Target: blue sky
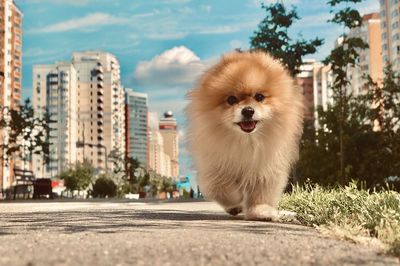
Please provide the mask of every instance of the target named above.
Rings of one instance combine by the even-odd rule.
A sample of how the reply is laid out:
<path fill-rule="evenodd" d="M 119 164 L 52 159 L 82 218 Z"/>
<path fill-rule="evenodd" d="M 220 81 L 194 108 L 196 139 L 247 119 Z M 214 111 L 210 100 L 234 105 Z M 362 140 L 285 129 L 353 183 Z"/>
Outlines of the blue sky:
<path fill-rule="evenodd" d="M 23 30 L 23 94 L 25 98 L 31 96 L 32 72 L 32 65 L 52 63 L 70 59 L 72 52 L 86 50 L 104 50 L 116 55 L 121 65 L 121 74 L 123 85 L 149 94 L 150 109 L 161 113 L 165 110 L 173 110 L 176 114 L 181 130 L 182 137 L 184 137 L 184 118 L 182 111 L 185 104 L 184 96 L 199 75 L 223 53 L 239 47 L 245 49 L 249 47 L 249 39 L 264 16 L 264 10 L 260 8 L 261 2 L 270 3 L 276 1 L 243 0 L 112 0 L 15 0 L 24 13 Z M 326 22 L 331 16 L 325 0 L 283 0 L 284 4 L 297 6 L 298 13 L 303 19 L 292 28 L 292 36 L 301 35 L 305 38 L 321 37 L 325 39 L 325 45 L 314 55 L 308 58 L 323 59 L 329 52 L 335 39 L 341 32 L 340 28 Z M 379 0 L 367 0 L 357 6 L 362 14 L 379 10 Z M 183 174 L 189 174 L 189 161 L 185 147 L 181 146 L 181 158 L 183 164 Z"/>

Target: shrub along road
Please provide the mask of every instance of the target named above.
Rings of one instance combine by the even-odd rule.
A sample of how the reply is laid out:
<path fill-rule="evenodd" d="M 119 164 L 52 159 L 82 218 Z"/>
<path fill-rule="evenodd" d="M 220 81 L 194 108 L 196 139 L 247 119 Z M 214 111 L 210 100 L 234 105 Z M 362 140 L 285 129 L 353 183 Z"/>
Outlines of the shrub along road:
<path fill-rule="evenodd" d="M 206 202 L 166 202 L 98 201 L 66 202 L 48 201 L 0 203 L 0 265 L 400 265 L 397 258 L 381 255 L 375 250 L 348 242 L 337 240 L 323 236 L 313 228 L 290 224 L 245 221 L 240 217 L 231 217 L 225 214 L 217 204 Z"/>

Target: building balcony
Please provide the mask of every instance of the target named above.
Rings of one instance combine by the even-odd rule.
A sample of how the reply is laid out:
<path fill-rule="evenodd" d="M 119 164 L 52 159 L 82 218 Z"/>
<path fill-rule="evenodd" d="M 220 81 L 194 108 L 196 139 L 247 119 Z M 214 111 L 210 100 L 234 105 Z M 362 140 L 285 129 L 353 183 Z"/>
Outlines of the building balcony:
<path fill-rule="evenodd" d="M 103 81 L 104 79 L 104 78 L 103 74 L 98 74 L 97 79 L 99 81 Z"/>
<path fill-rule="evenodd" d="M 98 120 L 97 125 L 99 126 L 103 126 L 103 121 L 102 120 Z"/>
<path fill-rule="evenodd" d="M 98 72 L 96 73 L 104 73 L 103 67 L 100 65 L 101 66 L 97 66 L 95 70 Z"/>
<path fill-rule="evenodd" d="M 98 97 L 98 101 L 97 99 L 98 104 L 103 104 L 104 103 L 103 98 L 104 97 Z"/>
<path fill-rule="evenodd" d="M 99 88 L 97 93 L 99 97 L 100 96 L 103 96 L 104 94 L 104 90 L 101 88 Z"/>
<path fill-rule="evenodd" d="M 102 125 L 100 128 L 99 126 L 97 130 L 98 134 L 102 134 L 103 132 L 104 131 Z"/>
<path fill-rule="evenodd" d="M 101 81 L 100 80 L 97 84 L 97 88 L 104 88 L 104 83 Z"/>
<path fill-rule="evenodd" d="M 100 141 L 101 142 L 105 139 L 101 136 L 101 135 L 97 137 L 99 138 L 97 138 L 99 142 L 99 144 L 101 144 Z"/>
<path fill-rule="evenodd" d="M 97 108 L 98 111 L 103 111 L 104 109 L 102 105 L 98 105 Z"/>
<path fill-rule="evenodd" d="M 99 111 L 98 114 L 97 118 L 98 117 L 100 119 L 104 117 L 104 115 L 103 111 Z"/>

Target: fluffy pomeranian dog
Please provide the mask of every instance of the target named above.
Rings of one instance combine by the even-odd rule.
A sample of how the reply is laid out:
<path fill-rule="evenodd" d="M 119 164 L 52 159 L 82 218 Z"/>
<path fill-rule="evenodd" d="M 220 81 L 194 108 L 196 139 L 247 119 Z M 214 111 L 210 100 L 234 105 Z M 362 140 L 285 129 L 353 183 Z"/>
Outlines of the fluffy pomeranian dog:
<path fill-rule="evenodd" d="M 279 62 L 263 52 L 252 52 L 234 52 L 223 55 L 220 61 L 209 69 L 200 79 L 195 87 L 188 95 L 189 103 L 186 109 L 188 120 L 188 138 L 191 154 L 194 160 L 198 175 L 197 179 L 204 195 L 220 204 L 230 215 L 236 215 L 243 211 L 247 220 L 278 220 L 280 213 L 275 209 L 287 183 L 291 167 L 298 158 L 299 140 L 302 133 L 304 106 L 303 97 L 294 80 Z"/>

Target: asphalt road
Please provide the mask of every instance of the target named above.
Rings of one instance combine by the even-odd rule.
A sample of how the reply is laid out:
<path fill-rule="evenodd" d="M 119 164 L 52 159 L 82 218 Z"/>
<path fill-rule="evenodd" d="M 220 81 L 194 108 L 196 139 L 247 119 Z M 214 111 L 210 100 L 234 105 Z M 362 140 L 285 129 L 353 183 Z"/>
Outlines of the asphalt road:
<path fill-rule="evenodd" d="M 0 203 L 0 265 L 131 265 L 400 265 L 398 259 L 382 255 L 366 247 L 325 237 L 312 228 L 295 225 L 276 223 L 243 221 L 241 217 L 229 217 L 214 203 L 202 202 L 170 203 L 106 202 L 48 202 L 8 203 Z"/>

